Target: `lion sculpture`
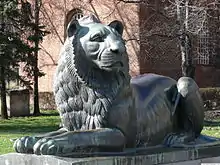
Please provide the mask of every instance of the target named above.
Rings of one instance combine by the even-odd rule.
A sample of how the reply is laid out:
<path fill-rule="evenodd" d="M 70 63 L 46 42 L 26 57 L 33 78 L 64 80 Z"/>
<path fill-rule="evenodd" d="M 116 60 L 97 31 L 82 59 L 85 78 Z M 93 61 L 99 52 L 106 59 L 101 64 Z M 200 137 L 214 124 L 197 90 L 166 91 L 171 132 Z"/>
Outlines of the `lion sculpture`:
<path fill-rule="evenodd" d="M 67 38 L 62 49 L 55 76 L 54 87 L 55 100 L 61 117 L 62 128 L 57 131 L 51 132 L 43 135 L 24 137 L 17 139 L 14 145 L 16 151 L 22 153 L 30 153 L 50 155 L 59 155 L 72 153 L 83 148 L 95 148 L 104 151 L 120 151 L 126 148 L 163 144 L 168 146 L 188 144 L 199 136 L 203 128 L 204 112 L 203 103 L 199 93 L 199 89 L 194 80 L 188 77 L 182 77 L 177 81 L 171 78 L 154 74 L 145 74 L 131 78 L 129 74 L 129 62 L 124 40 L 122 39 L 123 27 L 121 22 L 116 20 L 107 25 L 102 24 L 98 19 L 91 15 L 80 19 L 71 21 L 67 29 Z"/>

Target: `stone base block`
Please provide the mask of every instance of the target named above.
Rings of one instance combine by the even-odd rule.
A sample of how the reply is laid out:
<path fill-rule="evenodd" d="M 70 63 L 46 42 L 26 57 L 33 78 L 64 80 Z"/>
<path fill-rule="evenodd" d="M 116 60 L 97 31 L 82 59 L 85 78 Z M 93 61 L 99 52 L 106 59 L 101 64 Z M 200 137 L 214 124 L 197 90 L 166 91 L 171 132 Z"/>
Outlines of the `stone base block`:
<path fill-rule="evenodd" d="M 173 165 L 201 165 L 201 163 L 220 163 L 220 146 L 215 146 L 211 147 L 196 149 L 170 149 L 158 148 L 150 150 L 146 149 L 139 152 L 130 152 L 130 154 L 127 153 L 116 153 L 111 156 L 100 156 L 92 157 L 78 158 L 64 157 L 48 156 L 50 155 L 41 156 L 29 154 L 25 154 L 11 153 L 0 156 L 0 165 L 154 165 L 158 164 Z M 121 156 L 116 155 L 118 154 Z"/>

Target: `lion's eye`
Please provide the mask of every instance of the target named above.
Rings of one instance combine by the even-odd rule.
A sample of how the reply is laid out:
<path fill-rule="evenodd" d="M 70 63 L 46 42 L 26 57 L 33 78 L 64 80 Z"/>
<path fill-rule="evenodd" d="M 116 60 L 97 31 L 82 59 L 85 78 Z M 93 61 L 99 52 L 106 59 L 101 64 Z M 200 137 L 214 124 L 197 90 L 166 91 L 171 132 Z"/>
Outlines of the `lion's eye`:
<path fill-rule="evenodd" d="M 90 40 L 92 41 L 101 42 L 103 41 L 103 36 L 100 35 L 102 34 L 96 34 L 92 36 L 91 36 Z"/>

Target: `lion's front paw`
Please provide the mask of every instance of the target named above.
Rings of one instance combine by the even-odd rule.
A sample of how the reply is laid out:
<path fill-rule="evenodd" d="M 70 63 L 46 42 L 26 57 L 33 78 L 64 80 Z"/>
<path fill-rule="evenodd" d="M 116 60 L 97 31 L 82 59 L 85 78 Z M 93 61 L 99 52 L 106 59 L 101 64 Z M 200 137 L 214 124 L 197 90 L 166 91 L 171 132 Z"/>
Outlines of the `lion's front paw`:
<path fill-rule="evenodd" d="M 35 137 L 25 136 L 27 137 L 23 137 L 16 140 L 13 147 L 14 147 L 15 151 L 19 153 L 33 153 L 33 147 L 35 144 L 39 139 Z"/>
<path fill-rule="evenodd" d="M 72 151 L 72 147 L 75 148 L 72 145 L 68 144 L 68 142 L 64 140 L 60 139 L 45 138 L 40 140 L 34 145 L 33 150 L 34 148 L 34 153 L 38 155 L 59 155 L 67 153 L 70 153 Z"/>
<path fill-rule="evenodd" d="M 34 153 L 38 155 L 58 155 L 59 151 L 61 147 L 57 142 L 56 144 L 56 141 L 50 138 L 44 138 L 40 140 L 35 144 L 33 150 L 34 148 Z"/>
<path fill-rule="evenodd" d="M 75 145 L 73 144 L 69 144 L 69 141 L 68 141 L 66 136 L 62 137 L 56 138 L 44 138 L 40 140 L 34 145 L 33 150 L 34 148 L 34 153 L 38 155 L 61 155 L 65 154 L 72 153 L 75 148 Z"/>

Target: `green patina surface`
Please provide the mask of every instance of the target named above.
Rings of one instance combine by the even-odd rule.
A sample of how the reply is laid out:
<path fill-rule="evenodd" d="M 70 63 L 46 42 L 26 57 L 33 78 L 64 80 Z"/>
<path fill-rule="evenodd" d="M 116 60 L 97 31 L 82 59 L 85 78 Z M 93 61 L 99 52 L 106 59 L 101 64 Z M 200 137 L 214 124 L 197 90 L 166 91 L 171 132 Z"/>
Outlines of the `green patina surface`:
<path fill-rule="evenodd" d="M 4 153 L 14 152 L 13 146 L 13 142 L 9 140 L 12 139 L 35 134 L 53 131 L 53 130 L 57 130 L 60 122 L 60 119 L 57 112 L 55 111 L 42 111 L 43 115 L 44 116 L 32 117 L 28 117 L 12 118 L 9 120 L 0 120 L 0 154 L 6 154 Z M 220 116 L 219 118 L 215 118 L 214 123 L 206 124 L 202 132 L 204 134 L 217 137 L 220 137 Z"/>

